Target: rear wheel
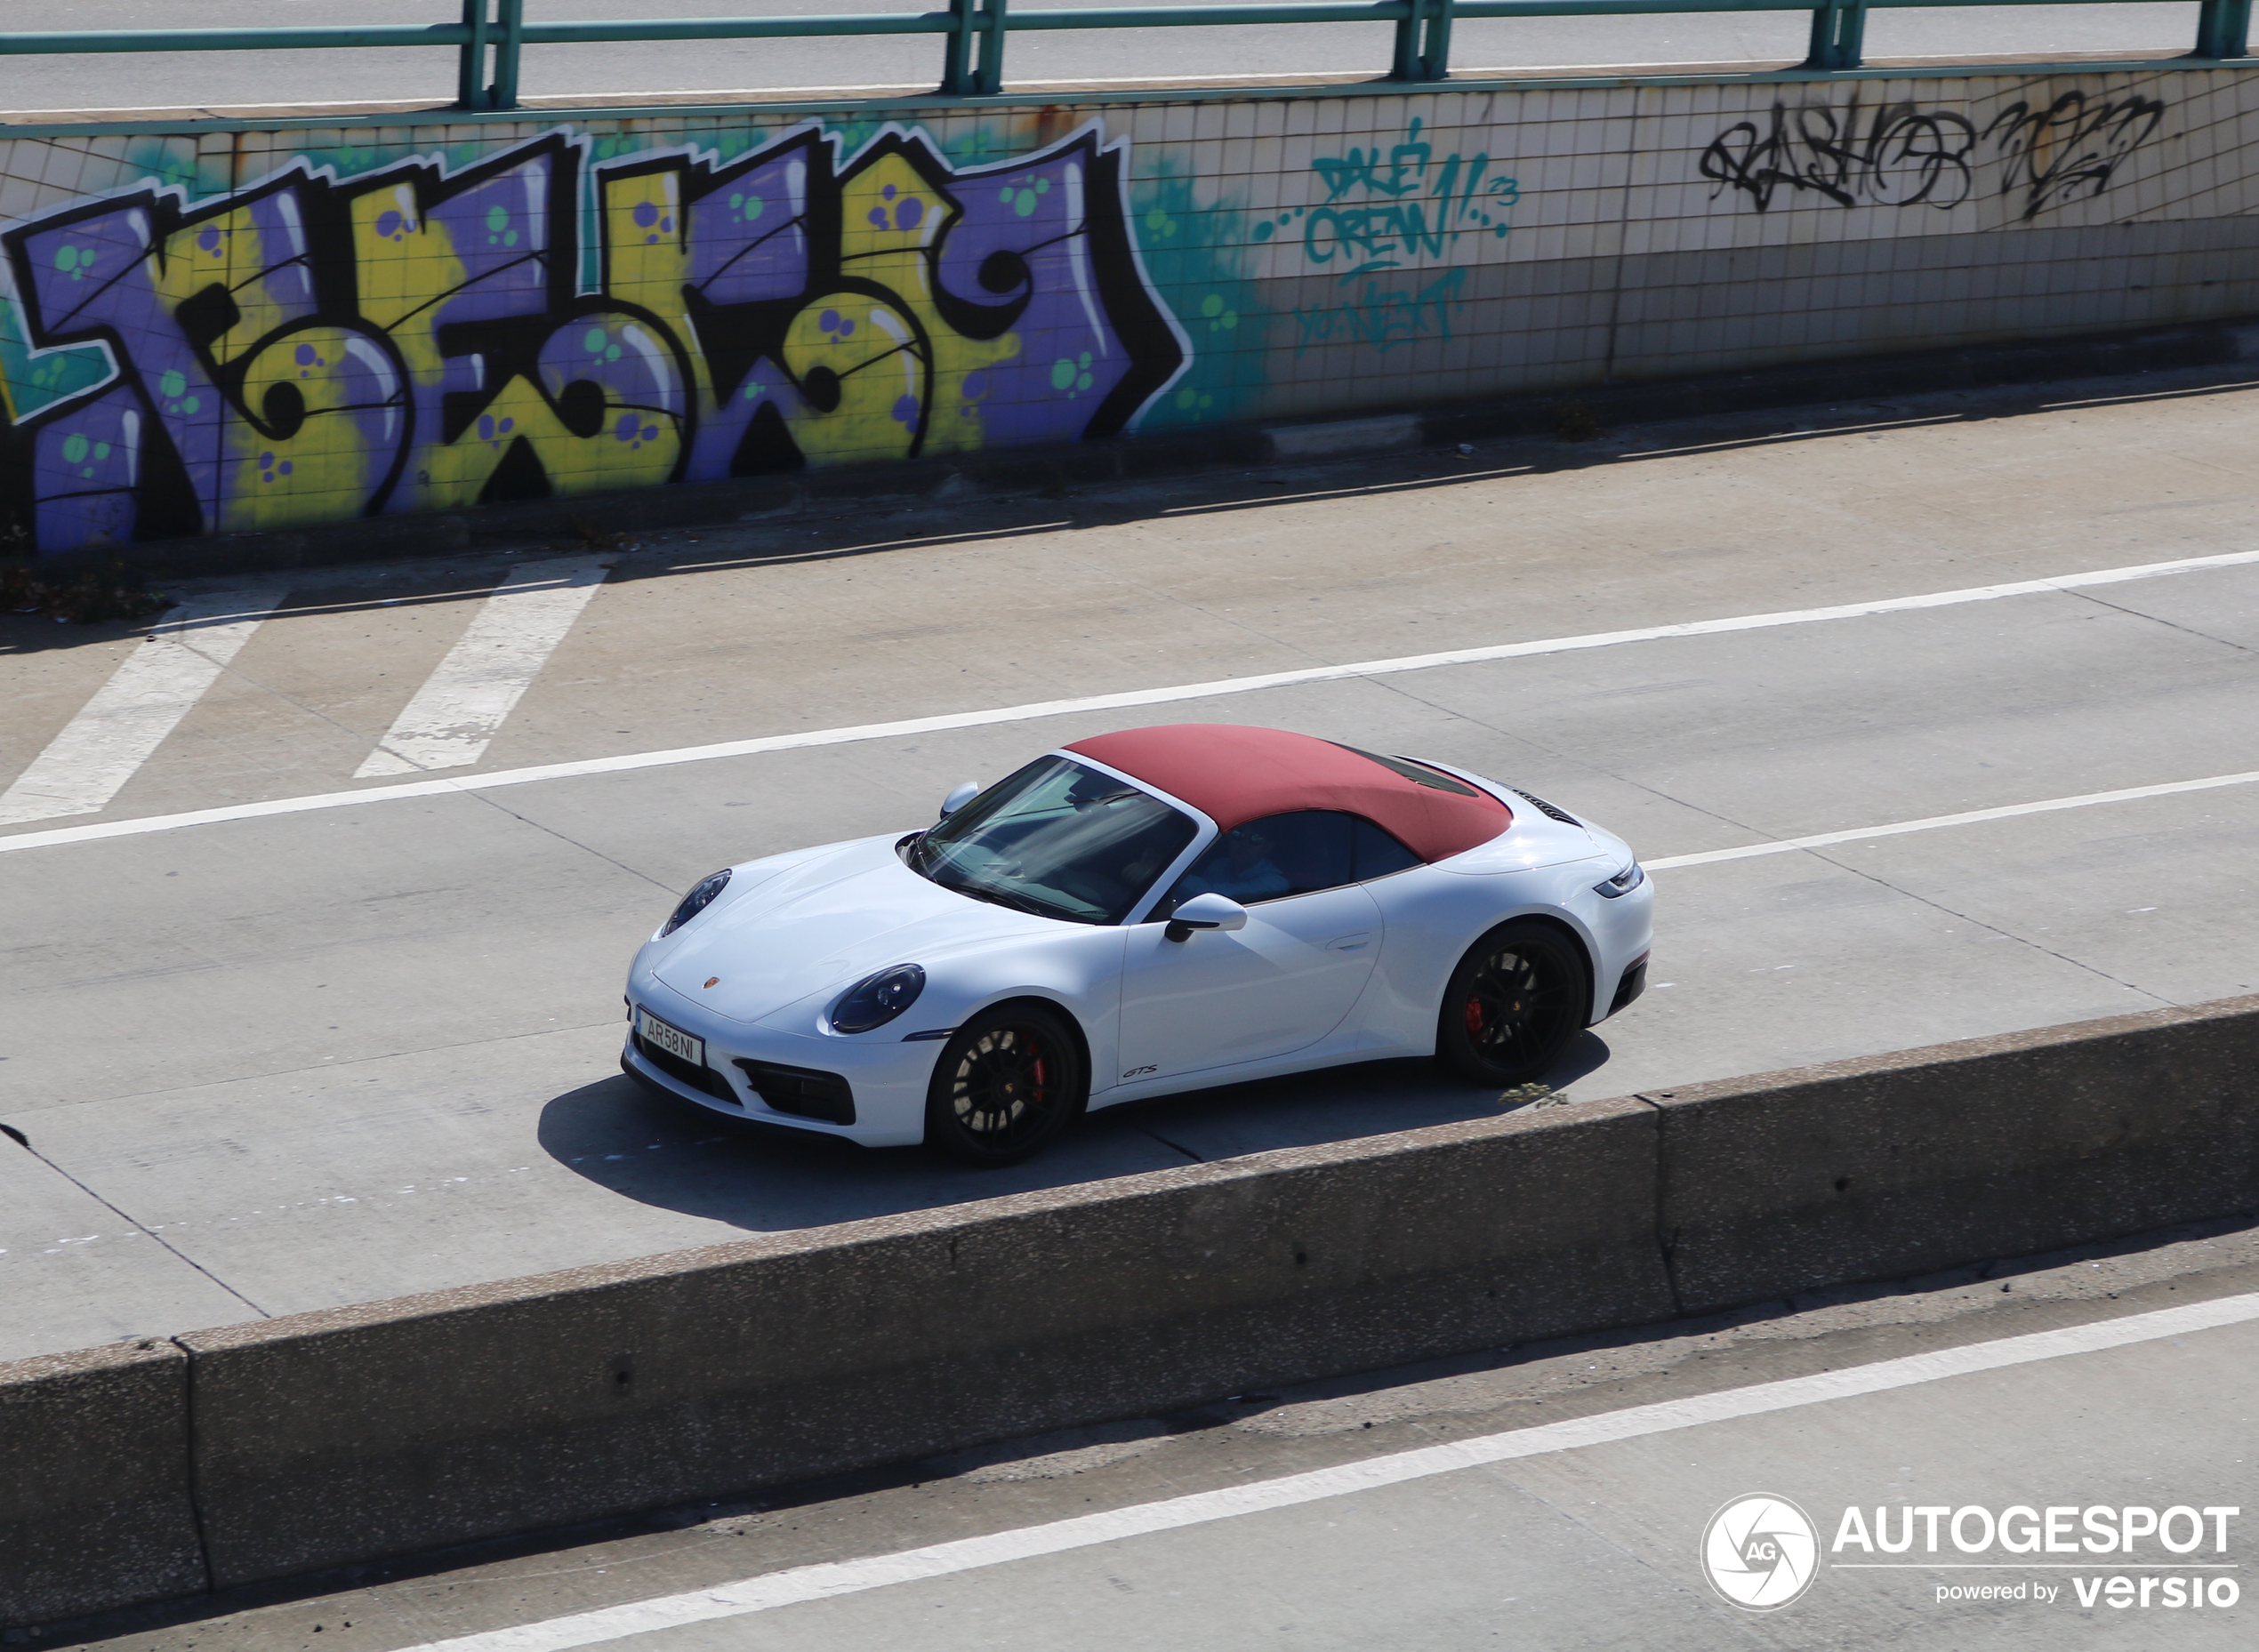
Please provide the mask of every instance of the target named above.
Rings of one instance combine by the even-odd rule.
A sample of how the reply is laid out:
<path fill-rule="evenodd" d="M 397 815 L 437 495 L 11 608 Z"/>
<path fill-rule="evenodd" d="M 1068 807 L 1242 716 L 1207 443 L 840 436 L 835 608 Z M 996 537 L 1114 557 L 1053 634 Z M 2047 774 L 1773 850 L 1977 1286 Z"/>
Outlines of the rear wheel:
<path fill-rule="evenodd" d="M 1499 926 L 1482 938 L 1460 962 L 1447 986 L 1439 1017 L 1437 1052 L 1456 1071 L 1477 1082 L 1507 1086 L 1535 1079 L 1549 1070 L 1588 1020 L 1591 995 L 1588 968 L 1580 949 L 1566 936 L 1547 924 L 1518 919 Z"/>
<path fill-rule="evenodd" d="M 968 1163 L 992 1166 L 1015 1164 L 1034 1154 L 1081 1111 L 1087 1097 L 1088 1081 L 1077 1041 L 1061 1015 L 1037 1004 L 1002 1006 L 968 1022 L 945 1046 L 929 1086 L 925 1138 L 929 1146 Z"/>

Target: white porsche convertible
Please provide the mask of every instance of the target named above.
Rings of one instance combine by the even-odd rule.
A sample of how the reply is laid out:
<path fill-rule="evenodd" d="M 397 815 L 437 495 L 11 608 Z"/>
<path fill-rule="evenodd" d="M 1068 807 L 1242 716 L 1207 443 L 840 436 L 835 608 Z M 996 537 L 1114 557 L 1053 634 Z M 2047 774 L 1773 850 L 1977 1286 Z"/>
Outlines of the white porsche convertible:
<path fill-rule="evenodd" d="M 1239 726 L 1186 725 L 1107 734 L 1048 753 L 992 787 L 959 786 L 934 826 L 779 854 L 715 872 L 693 888 L 631 966 L 624 1070 L 660 1091 L 730 1116 L 882 1145 L 926 1143 L 975 1163 L 1010 1163 L 1033 1153 L 1085 1108 L 1358 1060 L 1438 1054 L 1469 1079 L 1504 1086 L 1542 1077 L 1578 1032 L 1628 1005 L 1643 990 L 1650 942 L 1652 888 L 1623 841 L 1538 798 L 1440 763 L 1374 755 L 1302 734 Z"/>

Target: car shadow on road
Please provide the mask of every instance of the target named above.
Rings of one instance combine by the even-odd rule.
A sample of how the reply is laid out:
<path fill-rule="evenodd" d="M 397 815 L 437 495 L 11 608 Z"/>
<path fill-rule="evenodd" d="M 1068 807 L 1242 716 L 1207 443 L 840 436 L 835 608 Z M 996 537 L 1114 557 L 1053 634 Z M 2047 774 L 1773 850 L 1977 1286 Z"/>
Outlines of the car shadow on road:
<path fill-rule="evenodd" d="M 1280 1149 L 1346 1141 L 1495 1115 L 1502 1109 L 1495 1088 L 1468 1085 L 1431 1061 L 1396 1059 L 1196 1092 L 1097 1111 L 1029 1163 L 996 1170 L 958 1166 L 919 1149 L 865 1150 L 837 1139 L 751 1126 L 650 1092 L 622 1075 L 582 1087 L 548 1102 L 537 1125 L 539 1143 L 560 1165 L 626 1199 L 758 1232 L 781 1231 L 961 1204 Z M 1559 1090 L 1602 1068 L 1609 1050 L 1598 1035 L 1587 1031 L 1566 1053 L 1547 1081 Z"/>

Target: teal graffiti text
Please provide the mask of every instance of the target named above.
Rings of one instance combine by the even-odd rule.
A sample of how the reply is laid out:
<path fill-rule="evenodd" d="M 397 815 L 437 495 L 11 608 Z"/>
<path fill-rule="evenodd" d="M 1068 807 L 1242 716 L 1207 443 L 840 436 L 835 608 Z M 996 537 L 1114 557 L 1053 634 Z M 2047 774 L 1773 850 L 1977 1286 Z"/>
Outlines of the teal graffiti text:
<path fill-rule="evenodd" d="M 1301 213 L 1303 253 L 1311 263 L 1357 275 L 1371 269 L 1395 267 L 1409 259 L 1446 257 L 1468 234 L 1504 239 L 1511 229 L 1507 212 L 1518 198 L 1518 184 L 1513 177 L 1493 176 L 1486 154 L 1436 156 L 1415 117 L 1403 141 L 1368 150 L 1353 147 L 1342 156 L 1316 158 L 1311 164 L 1325 186 L 1325 202 Z"/>
<path fill-rule="evenodd" d="M 1381 352 L 1423 336 L 1451 337 L 1450 317 L 1467 274 L 1464 268 L 1452 267 L 1416 285 L 1361 272 L 1345 279 L 1343 297 L 1330 305 L 1297 308 L 1297 355 L 1313 346 L 1336 341 L 1365 343 Z"/>

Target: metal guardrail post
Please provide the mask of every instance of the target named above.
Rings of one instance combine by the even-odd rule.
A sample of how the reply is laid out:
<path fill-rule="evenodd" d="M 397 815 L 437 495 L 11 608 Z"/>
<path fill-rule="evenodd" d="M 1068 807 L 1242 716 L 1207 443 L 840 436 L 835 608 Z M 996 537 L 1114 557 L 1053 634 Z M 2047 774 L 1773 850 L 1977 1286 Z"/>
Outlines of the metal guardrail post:
<path fill-rule="evenodd" d="M 1440 81 L 1448 77 L 1450 41 L 1454 11 L 1454 0 L 1433 0 L 1421 58 L 1424 80 Z"/>
<path fill-rule="evenodd" d="M 1394 33 L 1394 52 L 1390 78 L 1407 81 L 1418 79 L 1418 36 L 1423 16 L 1422 0 L 1411 0 L 1410 14 L 1395 23 Z"/>
<path fill-rule="evenodd" d="M 1409 81 L 1437 81 L 1448 76 L 1449 42 L 1454 0 L 1409 0 L 1409 15 L 1396 22 L 1391 79 Z"/>
<path fill-rule="evenodd" d="M 462 24 L 470 33 L 470 38 L 459 47 L 459 85 L 457 108 L 467 109 L 486 108 L 486 81 L 487 21 L 490 0 L 462 0 Z"/>
<path fill-rule="evenodd" d="M 1001 90 L 1004 40 L 1007 30 L 1007 0 L 949 0 L 950 29 L 945 36 L 945 68 L 938 91 L 946 95 L 996 95 Z"/>
<path fill-rule="evenodd" d="M 495 0 L 496 9 L 494 23 L 499 34 L 494 44 L 494 78 L 489 92 L 488 108 L 505 110 L 517 108 L 522 37 L 524 0 Z"/>
<path fill-rule="evenodd" d="M 981 95 L 998 95 L 1001 90 L 1003 63 L 1008 29 L 1007 14 L 1008 0 L 985 0 L 977 63 L 974 76 L 975 91 Z"/>
<path fill-rule="evenodd" d="M 949 12 L 952 22 L 950 32 L 945 36 L 945 57 L 943 72 L 937 89 L 943 95 L 965 96 L 971 91 L 970 60 L 975 21 L 977 15 L 977 0 L 949 0 Z"/>
<path fill-rule="evenodd" d="M 1805 68 L 1827 70 L 1857 69 L 1861 64 L 1866 0 L 1832 0 L 1813 11 L 1809 54 Z"/>
<path fill-rule="evenodd" d="M 2195 55 L 2203 58 L 2220 60 L 2241 59 L 2248 56 L 2248 36 L 2253 0 L 2204 0 L 2200 8 Z"/>

